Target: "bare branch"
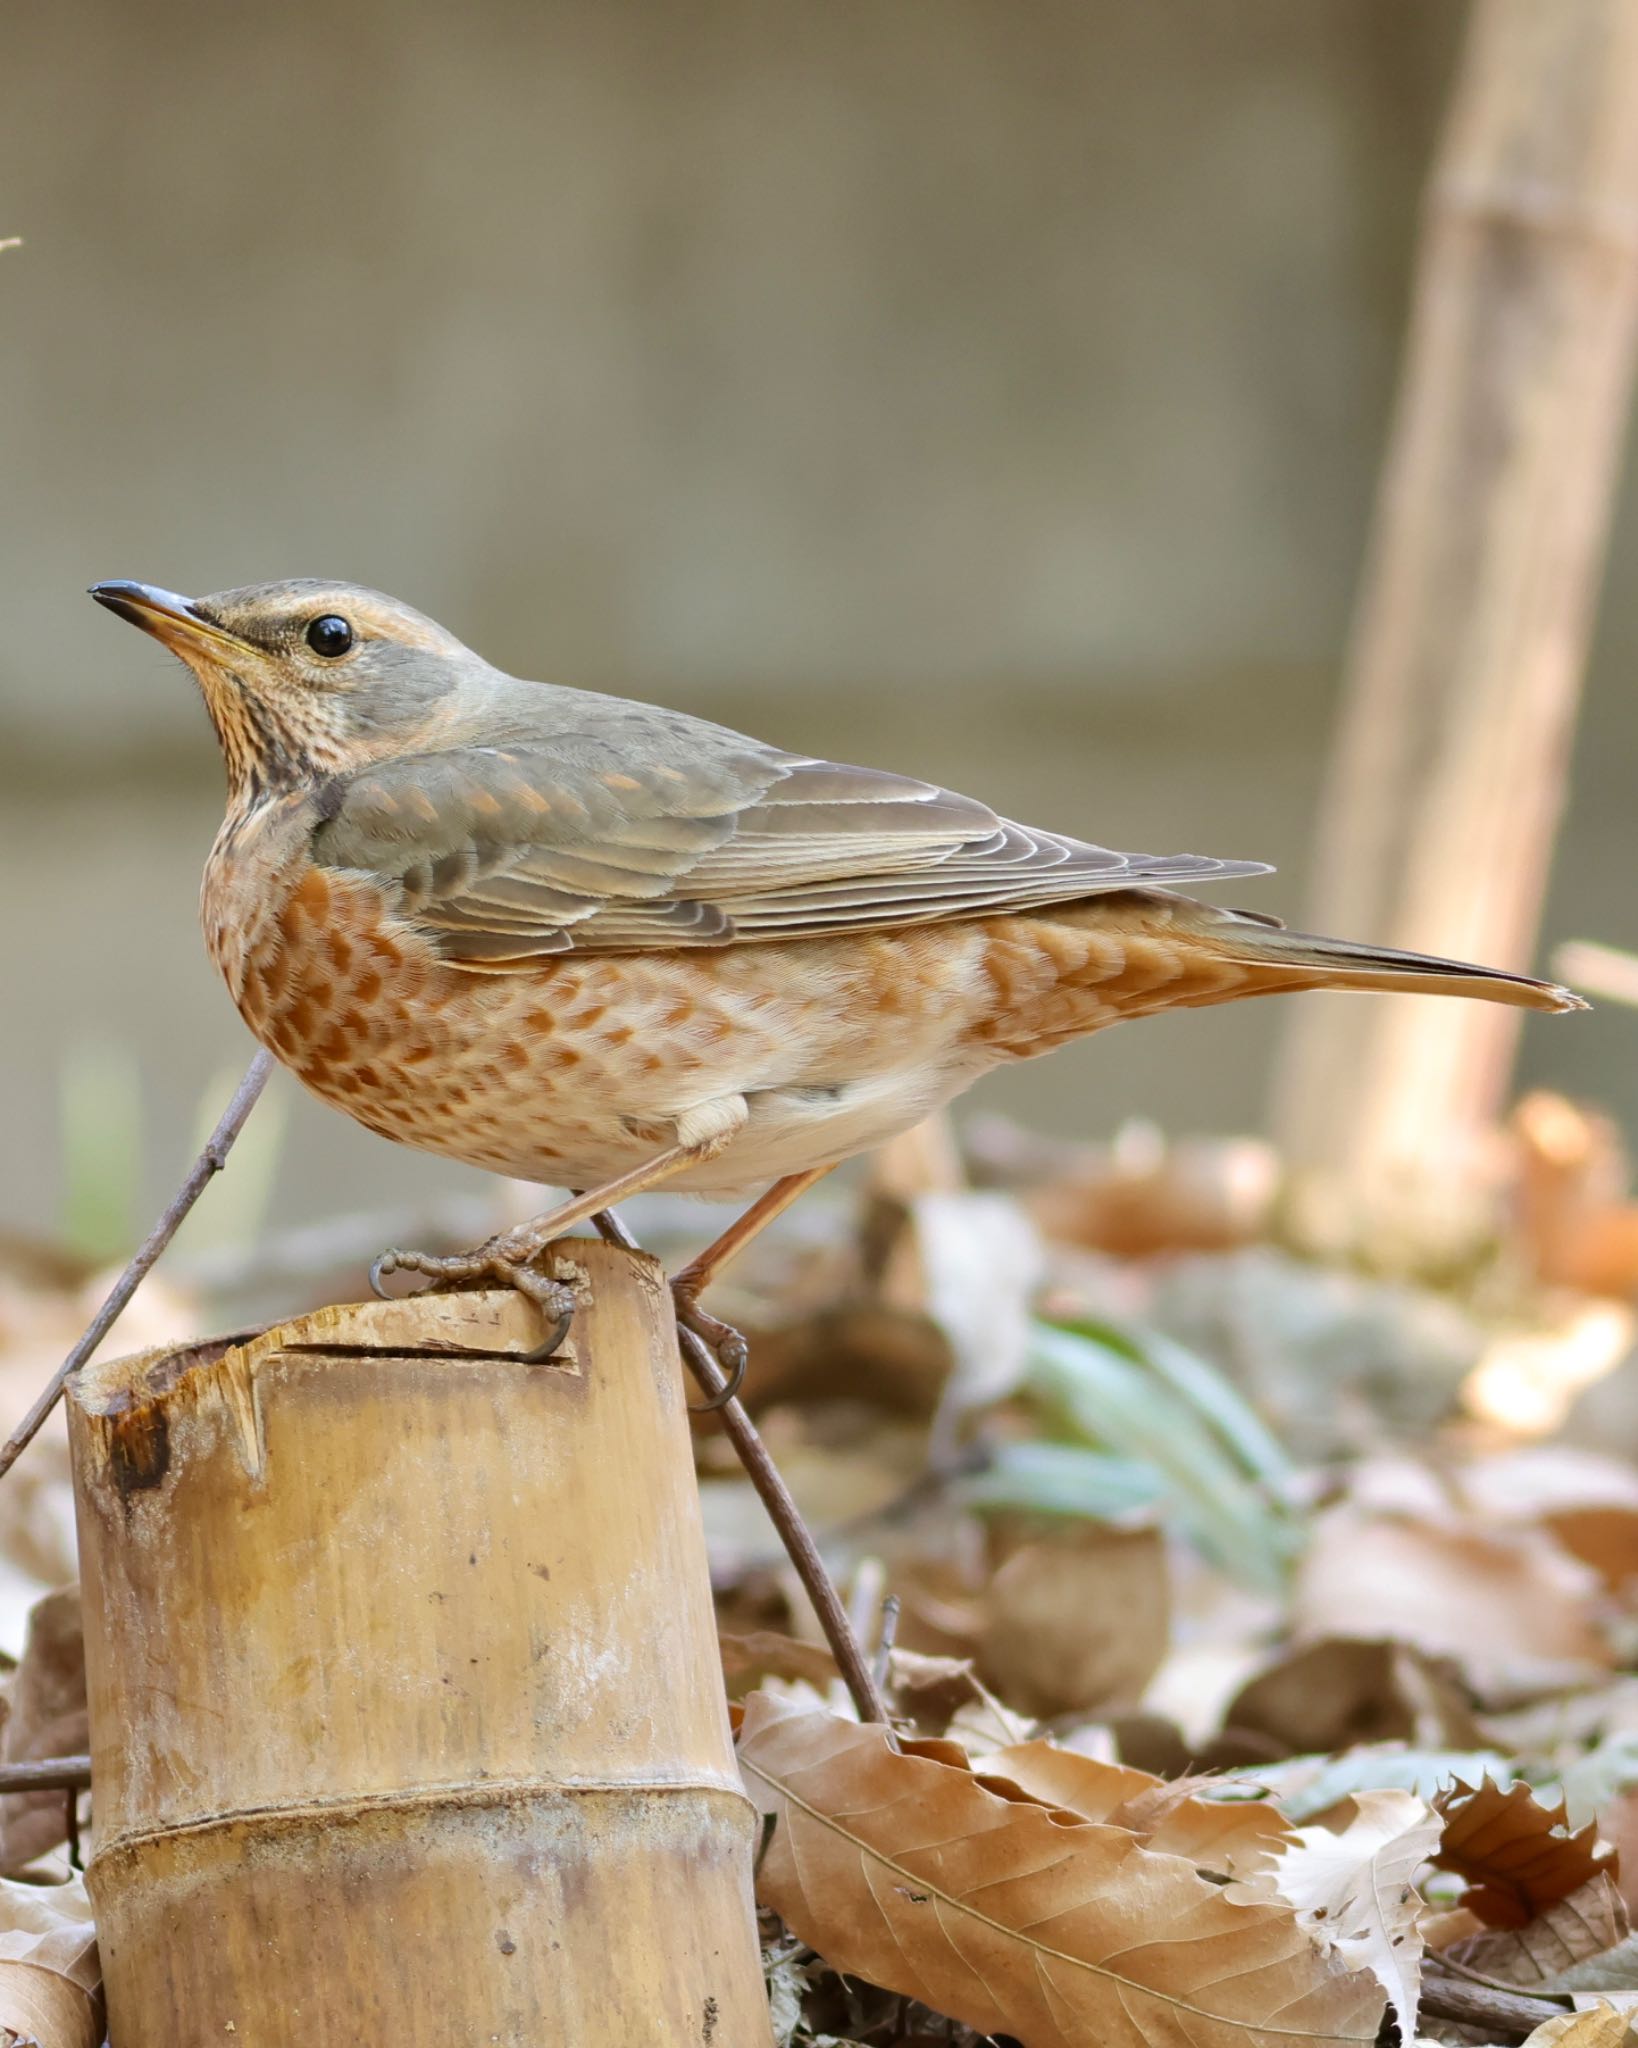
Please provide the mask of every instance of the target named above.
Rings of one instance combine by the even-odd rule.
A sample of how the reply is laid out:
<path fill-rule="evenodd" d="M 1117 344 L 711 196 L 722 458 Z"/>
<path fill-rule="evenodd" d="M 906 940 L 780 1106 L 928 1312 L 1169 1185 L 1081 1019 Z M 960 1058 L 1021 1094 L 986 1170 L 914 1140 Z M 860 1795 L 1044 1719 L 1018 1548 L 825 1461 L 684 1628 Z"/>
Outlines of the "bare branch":
<path fill-rule="evenodd" d="M 4 1476 L 33 1439 L 61 1397 L 66 1382 L 97 1350 L 212 1178 L 220 1170 L 266 1084 L 275 1062 L 265 1049 L 257 1052 L 223 1115 L 180 1189 L 120 1276 L 90 1324 L 0 1451 L 0 1477 Z"/>
<path fill-rule="evenodd" d="M 1571 2009 L 1566 2002 L 1471 1984 L 1448 1975 L 1432 1958 L 1422 1984 L 1420 2010 L 1427 2015 L 1481 2029 L 1486 2039 L 1522 2040 L 1548 2019 L 1563 2018 Z"/>
<path fill-rule="evenodd" d="M 91 1758 L 87 1755 L 68 1755 L 0 1765 L 0 1794 L 53 1790 L 83 1790 L 91 1785 Z"/>

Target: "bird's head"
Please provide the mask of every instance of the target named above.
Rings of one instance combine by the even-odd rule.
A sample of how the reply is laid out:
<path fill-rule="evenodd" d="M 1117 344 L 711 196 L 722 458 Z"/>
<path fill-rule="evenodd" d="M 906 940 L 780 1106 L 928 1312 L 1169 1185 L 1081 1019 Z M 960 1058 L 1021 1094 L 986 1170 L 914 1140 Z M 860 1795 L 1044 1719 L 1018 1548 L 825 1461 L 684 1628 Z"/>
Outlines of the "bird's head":
<path fill-rule="evenodd" d="M 489 672 L 482 660 L 434 622 L 396 600 L 357 585 L 300 579 L 233 589 L 196 599 L 128 580 L 99 583 L 89 593 L 110 610 L 153 636 L 194 671 L 220 740 L 232 789 L 241 797 L 300 784 L 432 742 L 464 684 Z"/>

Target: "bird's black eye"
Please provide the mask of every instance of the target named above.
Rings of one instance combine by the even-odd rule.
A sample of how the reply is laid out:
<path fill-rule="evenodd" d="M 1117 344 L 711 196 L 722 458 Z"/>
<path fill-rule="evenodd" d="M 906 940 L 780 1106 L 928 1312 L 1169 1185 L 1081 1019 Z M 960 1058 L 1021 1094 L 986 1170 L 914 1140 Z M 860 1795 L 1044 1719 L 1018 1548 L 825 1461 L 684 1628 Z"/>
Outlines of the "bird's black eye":
<path fill-rule="evenodd" d="M 333 659 L 344 655 L 353 645 L 354 633 L 350 623 L 340 615 L 328 614 L 313 619 L 306 628 L 305 638 L 309 647 L 320 656 Z"/>

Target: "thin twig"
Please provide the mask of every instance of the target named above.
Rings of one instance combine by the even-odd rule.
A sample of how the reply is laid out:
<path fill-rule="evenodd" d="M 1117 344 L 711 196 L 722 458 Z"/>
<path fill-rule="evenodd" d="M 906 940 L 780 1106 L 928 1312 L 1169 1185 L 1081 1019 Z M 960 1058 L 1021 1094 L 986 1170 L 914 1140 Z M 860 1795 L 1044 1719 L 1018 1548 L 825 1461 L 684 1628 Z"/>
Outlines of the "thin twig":
<path fill-rule="evenodd" d="M 1548 2019 L 1563 2018 L 1571 2009 L 1564 2001 L 1529 1996 L 1522 1993 L 1500 1991 L 1467 1984 L 1430 1965 L 1423 1978 L 1419 2009 L 1427 2015 L 1483 2029 L 1486 2039 L 1509 2037 L 1522 2040 Z"/>
<path fill-rule="evenodd" d="M 0 1765 L 0 1794 L 53 1790 L 84 1790 L 91 1785 L 91 1758 L 87 1755 L 69 1755 Z"/>
<path fill-rule="evenodd" d="M 8 1472 L 56 1406 L 69 1377 L 89 1359 L 103 1341 L 214 1175 L 219 1172 L 273 1070 L 273 1056 L 264 1049 L 257 1052 L 223 1115 L 180 1189 L 110 1291 L 91 1323 L 0 1451 L 0 1479 Z"/>
<path fill-rule="evenodd" d="M 879 1637 L 872 1669 L 878 1685 L 886 1685 L 901 1612 L 901 1601 L 897 1595 L 888 1594 L 882 1603 Z"/>
<path fill-rule="evenodd" d="M 822 1558 L 785 1483 L 739 1398 L 730 1398 L 719 1408 L 722 1424 L 781 1539 L 808 1596 L 861 1721 L 886 1723 L 890 1720 L 886 1704 Z M 706 1396 L 722 1397 L 728 1382 L 707 1346 L 693 1332 L 679 1326 L 678 1337 L 683 1359 Z M 621 1219 L 611 1211 L 599 1211 L 591 1220 L 606 1241 L 628 1250 L 642 1249 Z"/>

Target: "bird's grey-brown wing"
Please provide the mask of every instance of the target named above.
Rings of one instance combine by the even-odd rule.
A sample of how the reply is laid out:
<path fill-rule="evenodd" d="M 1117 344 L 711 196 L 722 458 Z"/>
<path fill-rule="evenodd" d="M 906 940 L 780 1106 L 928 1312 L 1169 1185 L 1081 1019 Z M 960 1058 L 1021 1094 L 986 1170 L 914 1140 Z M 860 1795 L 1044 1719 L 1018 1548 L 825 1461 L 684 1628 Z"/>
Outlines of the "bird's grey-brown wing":
<path fill-rule="evenodd" d="M 435 937 L 448 958 L 496 968 L 553 953 L 707 946 L 872 930 L 1031 908 L 1111 889 L 1188 884 L 1266 871 L 1257 863 L 1123 854 L 1005 821 L 979 802 L 916 779 L 783 753 L 708 726 L 711 743 L 644 762 L 636 750 L 580 733 L 545 745 L 474 746 L 393 760 L 325 786 L 312 851 L 325 866 L 369 871 L 391 886 L 399 909 Z"/>

